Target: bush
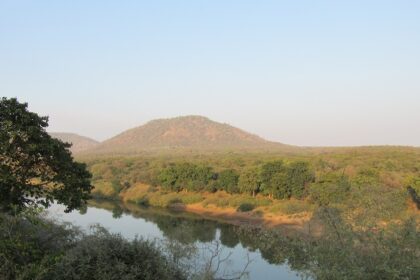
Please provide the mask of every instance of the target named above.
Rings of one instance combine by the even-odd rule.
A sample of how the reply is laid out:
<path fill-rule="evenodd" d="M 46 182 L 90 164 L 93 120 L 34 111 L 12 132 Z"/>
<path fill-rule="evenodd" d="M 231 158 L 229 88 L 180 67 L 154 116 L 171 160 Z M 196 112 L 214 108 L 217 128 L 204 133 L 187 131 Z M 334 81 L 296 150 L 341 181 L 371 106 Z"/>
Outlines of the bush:
<path fill-rule="evenodd" d="M 117 198 L 119 193 L 118 191 L 119 191 L 113 183 L 106 181 L 99 181 L 94 183 L 94 188 L 92 191 L 92 195 L 98 197 L 113 198 Z"/>
<path fill-rule="evenodd" d="M 163 280 L 168 279 L 186 279 L 186 276 L 173 264 L 164 257 L 155 243 L 139 239 L 129 241 L 116 234 L 111 234 L 100 228 L 95 230 L 93 234 L 85 237 L 72 248 L 65 253 L 58 263 L 56 263 L 49 275 L 50 279 L 93 279 L 139 279 L 150 280 L 159 279 Z"/>
<path fill-rule="evenodd" d="M 341 203 L 345 201 L 348 197 L 351 185 L 347 177 L 342 175 L 332 174 L 327 175 L 316 183 L 311 185 L 310 190 L 310 196 L 313 201 L 320 205 L 328 205 L 331 203 Z"/>
<path fill-rule="evenodd" d="M 187 279 L 186 274 L 174 263 L 162 253 L 161 248 L 153 242 L 140 239 L 129 241 L 116 234 L 111 234 L 102 228 L 96 227 L 91 235 L 85 235 L 73 227 L 66 225 L 61 225 L 37 216 L 37 213 L 27 213 L 17 216 L 4 215 L 0 213 L 0 279 L 41 279 L 45 280 L 78 279 L 94 280 L 99 279 L 143 279 L 147 280 L 158 279 L 164 280 L 169 279 Z"/>
<path fill-rule="evenodd" d="M 0 213 L 0 279 L 45 279 L 44 275 L 50 268 L 53 262 L 63 254 L 65 250 L 73 246 L 79 233 L 76 229 L 66 227 L 38 217 L 37 212 L 32 209 L 29 209 L 22 213 L 16 216 L 8 215 Z"/>
<path fill-rule="evenodd" d="M 247 212 L 251 211 L 256 207 L 252 204 L 248 203 L 244 203 L 240 205 L 237 209 L 238 212 Z"/>
<path fill-rule="evenodd" d="M 143 197 L 141 198 L 140 198 L 135 202 L 139 205 L 147 207 L 150 206 L 149 199 L 148 201 L 147 197 Z"/>

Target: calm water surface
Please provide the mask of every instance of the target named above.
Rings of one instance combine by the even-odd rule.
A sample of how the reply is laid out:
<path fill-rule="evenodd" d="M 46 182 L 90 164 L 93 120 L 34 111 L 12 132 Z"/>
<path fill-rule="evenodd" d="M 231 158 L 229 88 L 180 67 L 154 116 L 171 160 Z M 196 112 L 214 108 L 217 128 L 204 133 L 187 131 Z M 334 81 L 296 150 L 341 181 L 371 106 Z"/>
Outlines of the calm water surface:
<path fill-rule="evenodd" d="M 141 237 L 149 239 L 177 240 L 185 244 L 194 244 L 200 247 L 211 246 L 217 241 L 222 244 L 224 256 L 231 254 L 229 262 L 224 269 L 231 271 L 241 271 L 248 261 L 248 255 L 251 262 L 247 269 L 250 279 L 284 279 L 288 280 L 301 279 L 287 264 L 287 260 L 282 262 L 271 260 L 268 253 L 261 252 L 259 244 L 252 243 L 253 237 L 238 233 L 238 228 L 232 225 L 204 219 L 200 216 L 186 213 L 173 212 L 165 209 L 145 208 L 134 205 L 125 205 L 103 201 L 91 201 L 86 211 L 81 212 L 75 211 L 65 214 L 61 205 L 54 205 L 49 211 L 52 216 L 62 221 L 70 222 L 85 229 L 94 224 L 98 224 L 106 228 L 111 232 L 118 233 L 127 238 Z"/>

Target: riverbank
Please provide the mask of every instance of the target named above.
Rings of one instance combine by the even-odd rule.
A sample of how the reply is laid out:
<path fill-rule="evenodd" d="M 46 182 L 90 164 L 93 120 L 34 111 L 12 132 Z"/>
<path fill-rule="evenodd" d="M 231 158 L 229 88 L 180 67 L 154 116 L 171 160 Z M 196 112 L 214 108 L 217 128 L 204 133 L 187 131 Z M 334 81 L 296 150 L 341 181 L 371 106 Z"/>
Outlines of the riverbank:
<path fill-rule="evenodd" d="M 227 223 L 237 225 L 245 225 L 271 227 L 280 227 L 307 232 L 310 229 L 308 224 L 312 217 L 314 206 L 305 201 L 293 200 L 273 200 L 266 197 L 260 196 L 253 197 L 248 195 L 238 194 L 229 194 L 223 191 L 212 193 L 178 192 L 168 192 L 164 191 L 158 187 L 154 187 L 144 184 L 137 184 L 126 189 L 117 192 L 105 185 L 95 187 L 93 191 L 94 196 L 123 202 L 137 205 L 159 207 L 168 209 L 196 214 L 207 219 L 213 219 Z"/>
<path fill-rule="evenodd" d="M 261 209 L 255 211 L 245 212 L 239 212 L 234 208 L 231 207 L 227 208 L 222 208 L 211 205 L 205 206 L 200 203 L 187 205 L 181 204 L 174 204 L 168 207 L 173 210 L 182 211 L 197 214 L 205 218 L 212 218 L 236 225 L 248 225 L 255 226 L 276 227 L 281 226 L 299 230 L 303 230 L 306 224 L 310 221 L 312 214 L 310 213 L 303 213 L 299 215 L 275 215 L 262 212 Z"/>

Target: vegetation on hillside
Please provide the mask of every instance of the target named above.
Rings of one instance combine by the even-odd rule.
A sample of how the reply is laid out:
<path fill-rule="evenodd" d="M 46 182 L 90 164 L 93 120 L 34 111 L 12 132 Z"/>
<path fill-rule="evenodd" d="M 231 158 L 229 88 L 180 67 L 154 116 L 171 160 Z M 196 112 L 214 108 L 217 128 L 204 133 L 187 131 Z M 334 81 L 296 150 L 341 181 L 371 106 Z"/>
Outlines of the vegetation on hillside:
<path fill-rule="evenodd" d="M 179 151 L 187 152 L 190 151 L 239 151 L 244 150 L 246 151 L 275 149 L 273 150 L 292 149 L 294 147 L 267 141 L 255 135 L 251 134 L 229 125 L 216 122 L 204 117 L 198 116 L 186 116 L 174 118 L 153 120 L 142 126 L 136 127 L 123 132 L 118 135 L 99 144 L 98 146 L 86 151 L 86 154 L 107 155 L 127 155 L 138 154 L 143 152 L 164 153 L 171 153 Z"/>

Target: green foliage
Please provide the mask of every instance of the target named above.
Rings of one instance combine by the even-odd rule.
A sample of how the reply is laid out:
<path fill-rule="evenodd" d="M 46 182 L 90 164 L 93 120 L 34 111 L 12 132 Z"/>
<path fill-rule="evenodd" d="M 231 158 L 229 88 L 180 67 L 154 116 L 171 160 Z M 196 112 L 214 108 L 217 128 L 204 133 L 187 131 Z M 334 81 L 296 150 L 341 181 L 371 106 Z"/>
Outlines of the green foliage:
<path fill-rule="evenodd" d="M 74 245 L 79 232 L 73 228 L 69 228 L 38 217 L 39 212 L 31 208 L 27 208 L 15 216 L 6 214 L 0 213 L 0 279 L 49 279 L 45 276 L 50 270 L 52 265 L 63 255 L 65 251 Z"/>
<path fill-rule="evenodd" d="M 321 208 L 316 214 L 324 223 L 325 227 L 324 234 L 317 240 L 309 244 L 305 244 L 306 250 L 310 258 L 306 265 L 308 270 L 313 277 L 319 279 L 417 279 L 420 274 L 420 264 L 417 260 L 419 252 L 420 236 L 414 219 L 405 220 L 402 224 L 392 223 L 383 229 L 375 226 L 364 225 L 363 230 L 358 229 L 344 222 L 339 212 L 332 208 Z"/>
<path fill-rule="evenodd" d="M 307 162 L 297 161 L 292 162 L 286 165 L 281 161 L 266 162 L 262 167 L 261 176 L 261 188 L 263 192 L 270 195 L 275 198 L 281 199 L 293 197 L 302 198 L 306 195 L 306 189 L 309 183 L 311 183 L 315 178 L 313 171 L 311 171 Z"/>
<path fill-rule="evenodd" d="M 0 102 L 0 207 L 6 210 L 10 210 L 14 207 L 21 210 L 29 205 L 41 205 L 48 207 L 54 200 L 67 206 L 67 211 L 80 207 L 89 196 L 92 187 L 90 183 L 91 176 L 84 164 L 73 161 L 69 148 L 71 145 L 51 137 L 45 129 L 48 125 L 48 118 L 39 116 L 35 113 L 28 111 L 27 103 L 19 103 L 15 98 L 9 99 L 3 97 Z"/>
<path fill-rule="evenodd" d="M 256 207 L 253 204 L 249 203 L 243 203 L 238 207 L 237 211 L 240 212 L 247 212 L 251 211 Z"/>
<path fill-rule="evenodd" d="M 61 225 L 40 217 L 37 212 L 26 211 L 16 216 L 0 214 L 0 267 L 0 279 L 20 279 L 24 280 L 41 279 L 45 280 L 78 279 L 187 279 L 186 274 L 174 263 L 165 256 L 159 246 L 153 242 L 137 239 L 130 241 L 124 239 L 119 235 L 108 233 L 105 229 L 97 227 L 88 236 L 67 225 Z"/>
<path fill-rule="evenodd" d="M 254 196 L 260 191 L 261 181 L 261 180 L 258 168 L 248 168 L 242 172 L 239 178 L 238 185 L 240 192 L 245 193 L 252 194 L 252 196 Z"/>
<path fill-rule="evenodd" d="M 350 187 L 351 187 L 350 182 L 347 176 L 334 173 L 330 173 L 325 175 L 317 182 L 311 185 L 310 192 L 310 198 L 314 201 L 319 205 L 325 206 L 331 203 L 344 203 L 345 199 L 349 197 Z"/>
<path fill-rule="evenodd" d="M 109 233 L 102 229 L 97 229 L 90 235 L 85 237 L 74 246 L 67 251 L 61 259 L 57 262 L 48 276 L 52 279 L 90 279 L 94 280 L 98 279 L 136 279 L 153 280 L 158 279 L 167 280 L 186 279 L 186 275 L 167 259 L 163 255 L 155 243 L 139 239 L 135 239 L 131 241 L 126 240 L 119 235 Z"/>
<path fill-rule="evenodd" d="M 219 184 L 220 174 L 226 170 L 233 170 L 239 175 L 238 184 L 239 194 L 256 195 L 255 199 L 263 195 L 268 197 L 268 204 L 276 205 L 276 199 L 299 199 L 308 203 L 335 206 L 345 211 L 354 211 L 359 213 L 381 211 L 374 216 L 383 218 L 404 215 L 407 204 L 403 197 L 409 184 L 417 189 L 416 178 L 420 178 L 420 149 L 405 147 L 362 147 L 358 148 L 329 148 L 311 149 L 301 154 L 253 153 L 234 153 L 150 155 L 141 155 L 127 159 L 122 157 L 85 159 L 94 175 L 94 184 L 99 191 L 99 185 L 108 186 L 102 188 L 104 196 L 117 197 L 112 189 L 108 190 L 109 185 L 115 180 L 119 182 L 129 182 L 130 187 L 123 189 L 121 193 L 135 189 L 135 185 L 140 183 L 152 186 L 162 185 L 164 191 L 179 191 L 210 192 L 202 195 L 206 197 L 203 203 L 237 208 L 246 196 L 221 197 L 217 202 L 213 193 L 217 196 L 220 191 L 227 191 L 224 184 Z M 197 166 L 211 168 L 212 178 L 205 184 L 197 184 L 192 176 L 180 176 L 178 166 L 183 165 L 187 160 L 191 171 Z M 133 195 L 133 202 L 143 196 Z M 160 205 L 168 204 L 165 199 Z M 315 173 L 317 179 L 312 183 Z M 361 203 L 363 196 L 366 204 Z M 387 210 L 388 204 L 394 201 Z M 384 204 L 384 212 L 380 209 Z M 383 191 L 385 197 L 380 197 Z M 123 198 L 130 200 L 129 196 Z M 308 194 L 310 199 L 305 199 Z"/>
<path fill-rule="evenodd" d="M 226 190 L 226 192 L 231 193 L 239 193 L 238 183 L 239 177 L 239 176 L 236 171 L 231 169 L 227 169 L 219 173 L 217 180 L 217 189 L 220 190 Z"/>
<path fill-rule="evenodd" d="M 374 224 L 380 221 L 384 221 L 400 218 L 401 214 L 406 210 L 406 203 L 408 196 L 407 192 L 403 189 L 386 188 L 376 185 L 371 186 L 359 187 L 352 187 L 349 199 L 345 201 L 346 209 L 349 213 L 354 215 L 353 220 L 359 222 Z"/>
<path fill-rule="evenodd" d="M 118 180 L 114 180 L 111 182 L 112 186 L 112 187 L 115 193 L 118 194 L 123 188 L 123 187 L 119 181 Z"/>
<path fill-rule="evenodd" d="M 415 190 L 418 195 L 420 195 L 420 175 L 418 176 L 410 176 L 406 179 L 405 186 L 408 187 L 410 186 L 411 187 Z"/>
<path fill-rule="evenodd" d="M 315 180 L 315 176 L 314 172 L 310 168 L 308 162 L 298 161 L 290 163 L 287 167 L 286 176 L 286 184 L 292 196 L 299 199 L 303 198 L 306 194 L 306 190 L 309 184 Z"/>
<path fill-rule="evenodd" d="M 206 189 L 209 185 L 210 181 L 214 178 L 214 174 L 211 167 L 201 165 L 197 165 L 189 163 L 180 163 L 178 164 L 173 164 L 163 169 L 158 176 L 159 180 L 163 187 L 173 191 L 189 190 L 190 191 L 201 191 Z"/>
<path fill-rule="evenodd" d="M 243 227 L 236 233 L 243 246 L 252 250 L 258 249 L 263 257 L 271 264 L 287 264 L 304 279 L 366 279 L 370 280 L 383 279 L 417 279 L 420 274 L 420 262 L 418 262 L 418 256 L 420 252 L 420 235 L 418 225 L 414 219 L 409 219 L 383 227 L 365 225 L 362 229 L 345 222 L 340 212 L 333 208 L 320 208 L 315 214 L 315 220 L 319 221 L 323 226 L 322 234 L 312 236 L 307 234 L 303 238 L 297 234 L 285 234 L 277 229 L 275 230 Z"/>
<path fill-rule="evenodd" d="M 266 194 L 280 198 L 285 198 L 289 196 L 286 190 L 285 181 L 285 177 L 284 175 L 285 169 L 283 161 L 271 161 L 273 162 L 268 162 L 264 164 L 261 168 L 260 178 L 261 182 L 261 190 Z"/>

